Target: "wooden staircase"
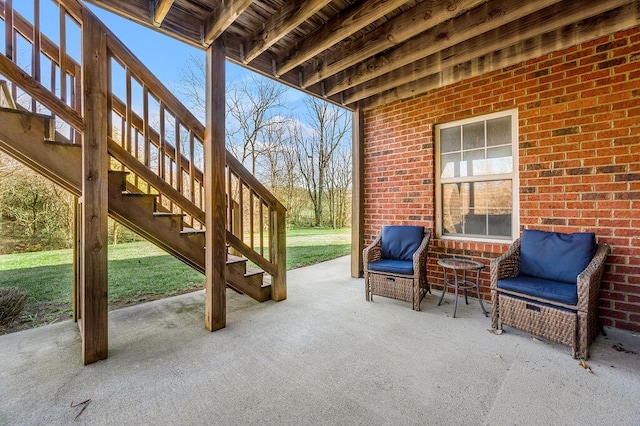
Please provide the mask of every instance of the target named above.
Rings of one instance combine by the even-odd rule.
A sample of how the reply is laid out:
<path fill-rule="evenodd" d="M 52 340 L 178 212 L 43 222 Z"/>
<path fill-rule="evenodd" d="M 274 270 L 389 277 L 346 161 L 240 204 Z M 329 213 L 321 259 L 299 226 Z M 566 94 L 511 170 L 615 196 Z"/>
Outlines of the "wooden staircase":
<path fill-rule="evenodd" d="M 207 49 L 206 80 L 208 84 L 206 126 L 81 2 L 74 0 L 57 0 L 52 3 L 62 23 L 52 38 L 41 30 L 40 20 L 22 16 L 10 1 L 0 2 L 0 17 L 5 29 L 4 52 L 0 46 L 0 74 L 7 82 L 0 85 L 0 105 L 12 108 L 0 110 L 0 149 L 76 196 L 74 252 L 74 315 L 80 330 L 83 362 L 87 364 L 106 358 L 108 353 L 108 281 L 106 220 L 109 215 L 195 269 L 205 273 L 205 328 L 213 332 L 226 326 L 226 285 L 259 300 L 284 300 L 287 296 L 286 265 L 286 209 L 269 190 L 224 148 L 225 129 L 225 58 L 223 46 L 216 43 Z M 79 58 L 68 54 L 65 43 L 58 42 L 79 36 L 82 53 Z M 30 64 L 17 60 L 17 39 L 25 41 L 31 49 Z M 247 259 L 262 269 L 256 270 L 247 267 Z M 244 258 L 230 256 L 225 245 Z M 37 11 L 40 3 L 51 0 L 32 0 Z M 108 168 L 129 172 L 108 172 Z M 44 109 L 48 116 L 35 114 Z"/>
<path fill-rule="evenodd" d="M 184 214 L 170 212 L 157 202 L 159 195 L 143 193 L 127 180 L 128 171 L 109 171 L 108 206 L 109 216 L 193 268 L 204 274 L 205 270 L 205 231 L 185 227 L 183 221 Z M 55 133 L 51 117 L 0 107 L 0 149 L 77 196 L 81 196 L 81 145 L 52 140 Z M 261 302 L 271 299 L 271 285 L 264 280 L 264 270 L 248 267 L 246 258 L 227 254 L 226 271 L 227 285 Z"/>

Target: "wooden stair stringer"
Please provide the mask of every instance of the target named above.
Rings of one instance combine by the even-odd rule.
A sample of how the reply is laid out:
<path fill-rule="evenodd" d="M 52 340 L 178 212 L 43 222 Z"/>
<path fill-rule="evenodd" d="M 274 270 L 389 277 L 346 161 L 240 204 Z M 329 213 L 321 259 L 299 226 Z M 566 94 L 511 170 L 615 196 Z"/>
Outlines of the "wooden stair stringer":
<path fill-rule="evenodd" d="M 69 146 L 64 144 L 50 143 L 43 142 L 52 132 L 51 125 L 53 117 L 5 108 L 0 108 L 0 149 L 23 164 L 52 181 L 75 196 L 81 196 L 81 171 L 82 153 L 78 146 Z"/>

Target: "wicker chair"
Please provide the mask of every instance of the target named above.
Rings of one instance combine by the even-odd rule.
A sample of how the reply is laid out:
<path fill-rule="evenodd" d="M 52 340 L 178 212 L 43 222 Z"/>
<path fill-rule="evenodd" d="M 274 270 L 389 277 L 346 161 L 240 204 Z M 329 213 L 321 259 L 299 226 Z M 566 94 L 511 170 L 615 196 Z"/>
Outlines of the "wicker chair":
<path fill-rule="evenodd" d="M 363 252 L 365 287 L 367 301 L 373 300 L 373 294 L 406 301 L 411 303 L 413 310 L 419 311 L 421 301 L 425 294 L 430 291 L 426 273 L 427 249 L 432 232 L 428 228 L 413 226 L 385 226 L 382 231 L 376 238 Z"/>
<path fill-rule="evenodd" d="M 593 234 L 583 233 L 579 236 L 593 239 L 591 251 L 583 260 L 587 266 L 577 274 L 574 285 L 566 281 L 557 283 L 557 287 L 545 287 L 551 280 L 532 277 L 523 273 L 523 261 L 521 254 L 523 239 L 534 235 L 534 243 L 526 248 L 526 256 L 546 257 L 545 263 L 541 263 L 536 266 L 552 269 L 570 268 L 572 262 L 566 258 L 574 256 L 573 251 L 564 248 L 558 252 L 543 243 L 536 244 L 535 238 L 559 238 L 570 244 L 571 237 L 580 234 L 564 234 L 525 230 L 523 237 L 515 241 L 506 253 L 491 261 L 492 323 L 493 329 L 501 330 L 504 324 L 571 347 L 573 358 L 588 358 L 588 347 L 598 333 L 597 313 L 600 282 L 606 258 L 610 251 L 609 246 L 602 244 L 596 244 Z M 525 280 L 514 287 L 511 283 Z M 530 265 L 524 272 L 531 274 Z"/>

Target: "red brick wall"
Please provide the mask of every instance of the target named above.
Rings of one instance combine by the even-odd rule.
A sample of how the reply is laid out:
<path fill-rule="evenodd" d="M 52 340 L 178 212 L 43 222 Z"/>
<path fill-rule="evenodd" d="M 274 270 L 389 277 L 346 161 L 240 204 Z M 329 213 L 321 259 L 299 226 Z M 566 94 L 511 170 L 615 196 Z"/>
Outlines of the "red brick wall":
<path fill-rule="evenodd" d="M 603 324 L 640 332 L 640 27 L 625 31 L 448 86 L 408 100 L 396 102 L 367 112 L 365 116 L 365 182 L 365 241 L 370 242 L 384 224 L 418 224 L 430 227 L 435 233 L 434 125 L 513 108 L 518 108 L 519 135 L 520 227 L 565 232 L 594 231 L 599 241 L 607 243 L 614 249 L 608 261 L 601 290 L 600 314 Z M 508 245 L 432 239 L 429 266 L 429 279 L 432 285 L 442 288 L 442 272 L 435 264 L 435 259 L 445 254 L 461 254 L 473 257 L 487 265 L 482 275 L 481 286 L 484 299 L 489 300 L 489 260 L 507 250 Z"/>

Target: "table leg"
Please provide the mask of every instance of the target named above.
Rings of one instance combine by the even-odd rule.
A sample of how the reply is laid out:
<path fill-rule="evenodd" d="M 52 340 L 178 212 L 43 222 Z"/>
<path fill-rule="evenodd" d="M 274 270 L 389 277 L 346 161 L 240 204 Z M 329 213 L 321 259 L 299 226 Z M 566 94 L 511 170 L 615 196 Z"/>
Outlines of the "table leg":
<path fill-rule="evenodd" d="M 463 270 L 463 281 L 462 281 L 464 289 L 465 302 L 467 306 L 469 304 L 468 299 L 468 294 L 466 286 L 467 279 L 466 278 L 466 270 Z"/>
<path fill-rule="evenodd" d="M 441 296 L 438 303 L 438 306 L 440 306 L 442 302 L 447 289 L 447 284 L 448 282 L 447 277 L 446 268 L 443 268 L 444 280 L 444 285 Z"/>
<path fill-rule="evenodd" d="M 454 271 L 454 280 L 455 290 L 454 288 L 455 296 L 454 309 L 453 318 L 456 318 L 458 299 L 458 294 L 459 290 L 458 277 L 457 271 Z"/>
<path fill-rule="evenodd" d="M 488 313 L 485 308 L 482 301 L 482 298 L 479 291 L 479 284 L 480 268 L 477 272 L 476 281 L 476 285 L 475 285 L 479 302 L 484 315 L 486 318 L 488 315 Z"/>

